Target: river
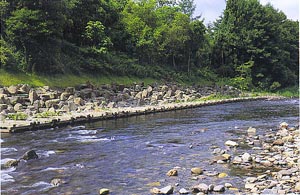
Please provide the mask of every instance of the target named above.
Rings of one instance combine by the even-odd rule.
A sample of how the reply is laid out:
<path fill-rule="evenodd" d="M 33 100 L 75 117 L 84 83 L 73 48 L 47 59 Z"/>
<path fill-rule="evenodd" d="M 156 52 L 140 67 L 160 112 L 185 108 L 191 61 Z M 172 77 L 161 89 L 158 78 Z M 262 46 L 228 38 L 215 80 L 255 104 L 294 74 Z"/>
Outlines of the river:
<path fill-rule="evenodd" d="M 224 172 L 228 174 L 227 178 L 209 177 L 203 176 L 201 182 L 221 184 L 228 182 L 239 189 L 243 188 L 243 180 L 249 173 L 236 171 L 227 164 L 209 164 L 214 155 L 212 153 L 214 147 L 225 148 L 224 142 L 228 140 L 240 140 L 250 126 L 255 127 L 258 135 L 275 128 L 284 121 L 292 125 L 299 124 L 299 100 L 295 99 L 290 100 L 258 101 L 241 102 L 201 107 L 198 108 L 125 118 L 114 120 L 103 121 L 83 126 L 35 131 L 16 134 L 1 134 L 1 165 L 10 159 L 17 159 L 27 151 L 33 149 L 38 153 L 39 159 L 21 162 L 17 168 L 1 169 L 1 194 L 19 194 L 23 195 L 40 194 L 98 194 L 99 188 L 109 188 L 112 194 L 149 194 L 149 190 L 155 186 L 161 187 L 178 184 L 177 191 L 182 187 L 188 189 L 201 181 L 191 180 L 190 168 L 195 167 L 201 167 L 207 171 L 216 172 Z M 179 173 L 178 177 L 169 177 L 165 174 L 174 167 L 178 167 Z M 66 182 L 54 188 L 49 182 L 55 178 L 59 178 Z M 236 152 L 247 151 L 248 147 L 239 147 Z"/>

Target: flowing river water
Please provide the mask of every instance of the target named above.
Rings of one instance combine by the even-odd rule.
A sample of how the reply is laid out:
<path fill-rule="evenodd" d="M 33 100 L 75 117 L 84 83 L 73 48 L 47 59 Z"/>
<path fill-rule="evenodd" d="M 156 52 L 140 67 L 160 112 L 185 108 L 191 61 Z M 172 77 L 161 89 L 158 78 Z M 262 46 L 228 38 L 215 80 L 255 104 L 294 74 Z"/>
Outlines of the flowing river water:
<path fill-rule="evenodd" d="M 10 159 L 16 159 L 20 157 L 27 151 L 33 149 L 37 152 L 40 158 L 21 163 L 15 168 L 1 169 L 1 194 L 20 194 L 24 195 L 43 194 L 98 194 L 99 188 L 109 188 L 112 194 L 150 194 L 149 190 L 155 186 L 178 185 L 177 190 L 183 187 L 187 189 L 201 182 L 208 183 L 223 184 L 227 181 L 242 190 L 244 184 L 243 179 L 252 173 L 236 170 L 228 164 L 209 164 L 213 156 L 212 151 L 215 146 L 225 148 L 224 143 L 228 140 L 239 140 L 246 132 L 250 126 L 257 128 L 257 135 L 276 128 L 283 121 L 296 126 L 299 122 L 299 100 L 291 99 L 288 100 L 239 102 L 219 105 L 208 106 L 191 109 L 146 115 L 114 120 L 103 121 L 83 126 L 35 131 L 16 134 L 1 134 L 1 165 Z M 201 180 L 196 181 L 191 179 L 190 171 L 191 167 L 201 167 L 207 171 L 228 173 L 228 177 L 223 178 L 213 177 L 205 177 Z M 170 177 L 166 176 L 167 171 L 177 166 L 180 174 L 176 177 Z M 57 187 L 51 186 L 50 181 L 55 178 L 59 178 L 65 182 Z M 237 147 L 236 153 L 250 149 L 246 147 Z"/>

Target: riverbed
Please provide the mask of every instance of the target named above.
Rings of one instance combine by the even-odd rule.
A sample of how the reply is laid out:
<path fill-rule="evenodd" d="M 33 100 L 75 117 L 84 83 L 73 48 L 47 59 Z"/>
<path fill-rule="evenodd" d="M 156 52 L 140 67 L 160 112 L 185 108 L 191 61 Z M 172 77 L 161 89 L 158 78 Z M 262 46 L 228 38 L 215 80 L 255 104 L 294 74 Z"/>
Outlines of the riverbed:
<path fill-rule="evenodd" d="M 239 102 L 234 103 L 201 107 L 193 109 L 182 110 L 103 121 L 86 125 L 59 129 L 59 128 L 27 132 L 15 134 L 2 134 L 1 141 L 1 164 L 10 159 L 15 159 L 21 156 L 27 151 L 33 149 L 38 153 L 39 159 L 22 162 L 15 168 L 1 169 L 1 194 L 97 194 L 100 188 L 109 188 L 112 194 L 149 194 L 150 188 L 178 184 L 177 190 L 182 187 L 187 189 L 200 182 L 192 179 L 190 172 L 191 167 L 201 167 L 208 172 L 225 172 L 229 176 L 224 178 L 202 176 L 202 182 L 221 184 L 228 182 L 242 191 L 245 177 L 252 173 L 239 171 L 226 164 L 210 164 L 213 157 L 212 151 L 216 147 L 224 148 L 225 140 L 237 140 L 247 133 L 247 129 L 251 126 L 257 128 L 257 135 L 276 129 L 282 121 L 296 126 L 299 122 L 299 99 L 283 100 Z M 178 177 L 169 177 L 165 174 L 176 166 L 178 170 Z M 53 178 L 58 178 L 64 181 L 60 186 L 54 186 L 49 183 Z M 236 154 L 250 149 L 246 146 L 237 148 Z"/>

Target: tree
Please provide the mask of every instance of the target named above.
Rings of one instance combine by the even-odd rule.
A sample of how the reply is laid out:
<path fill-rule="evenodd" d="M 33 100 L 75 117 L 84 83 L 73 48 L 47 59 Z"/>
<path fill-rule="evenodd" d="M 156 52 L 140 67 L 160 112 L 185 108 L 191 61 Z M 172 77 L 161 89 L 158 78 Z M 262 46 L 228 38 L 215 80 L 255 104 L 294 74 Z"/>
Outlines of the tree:
<path fill-rule="evenodd" d="M 226 7 L 223 17 L 215 24 L 213 54 L 213 58 L 212 63 L 221 75 L 234 77 L 239 74 L 236 68 L 239 64 L 243 64 L 249 61 L 254 62 L 251 74 L 254 84 L 263 86 L 267 89 L 274 81 L 279 82 L 283 87 L 289 84 L 288 77 L 294 78 L 298 73 L 291 69 L 289 63 L 295 64 L 298 60 L 297 53 L 294 57 L 289 54 L 293 50 L 289 50 L 285 43 L 287 41 L 285 37 L 293 37 L 297 31 L 297 26 L 292 30 L 286 31 L 287 26 L 283 26 L 288 23 L 286 17 L 283 13 L 276 10 L 269 4 L 265 6 L 261 5 L 258 0 L 227 0 Z M 294 49 L 298 47 L 293 40 L 293 43 Z M 293 32 L 292 35 L 287 32 Z"/>

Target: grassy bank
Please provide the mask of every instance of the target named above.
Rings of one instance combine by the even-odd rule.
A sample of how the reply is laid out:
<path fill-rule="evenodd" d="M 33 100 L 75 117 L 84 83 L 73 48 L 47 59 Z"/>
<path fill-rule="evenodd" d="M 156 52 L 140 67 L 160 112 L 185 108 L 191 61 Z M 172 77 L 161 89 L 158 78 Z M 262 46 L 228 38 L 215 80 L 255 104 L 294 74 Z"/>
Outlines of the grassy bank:
<path fill-rule="evenodd" d="M 135 82 L 138 83 L 144 82 L 146 84 L 150 84 L 158 81 L 154 79 L 150 78 L 145 78 L 143 79 L 135 77 L 119 76 L 99 76 L 84 74 L 85 75 L 80 75 L 68 74 L 52 76 L 45 76 L 26 74 L 21 72 L 17 72 L 11 73 L 0 69 L 0 86 L 7 86 L 21 84 L 28 84 L 32 86 L 39 86 L 62 87 L 67 87 L 74 86 L 88 82 L 90 82 L 96 85 L 116 83 L 121 84 L 131 84 Z"/>
<path fill-rule="evenodd" d="M 138 83 L 144 82 L 145 85 L 152 84 L 156 82 L 158 83 L 162 82 L 156 79 L 150 78 L 143 78 L 123 76 L 101 76 L 84 74 L 80 75 L 69 74 L 57 75 L 53 76 L 45 75 L 44 76 L 40 75 L 26 74 L 22 72 L 10 72 L 0 69 L 0 86 L 7 86 L 21 84 L 28 84 L 35 87 L 38 86 L 63 87 L 67 87 L 74 86 L 88 82 L 95 84 L 93 85 L 109 84 L 113 83 L 129 85 L 135 82 Z M 299 97 L 299 87 L 297 86 L 281 89 L 276 92 L 261 91 L 255 90 L 250 93 L 249 92 L 245 92 L 244 96 L 256 96 L 277 95 L 287 97 L 289 98 L 294 97 Z M 212 85 L 214 82 L 207 80 L 203 78 L 193 78 L 188 81 L 177 80 L 177 82 L 182 85 L 190 86 L 196 84 L 203 86 Z M 206 100 L 216 100 L 230 98 L 232 97 L 222 97 L 219 95 L 213 95 L 215 96 L 206 97 L 205 96 Z M 218 85 L 230 85 L 229 79 L 220 78 L 217 82 Z"/>

